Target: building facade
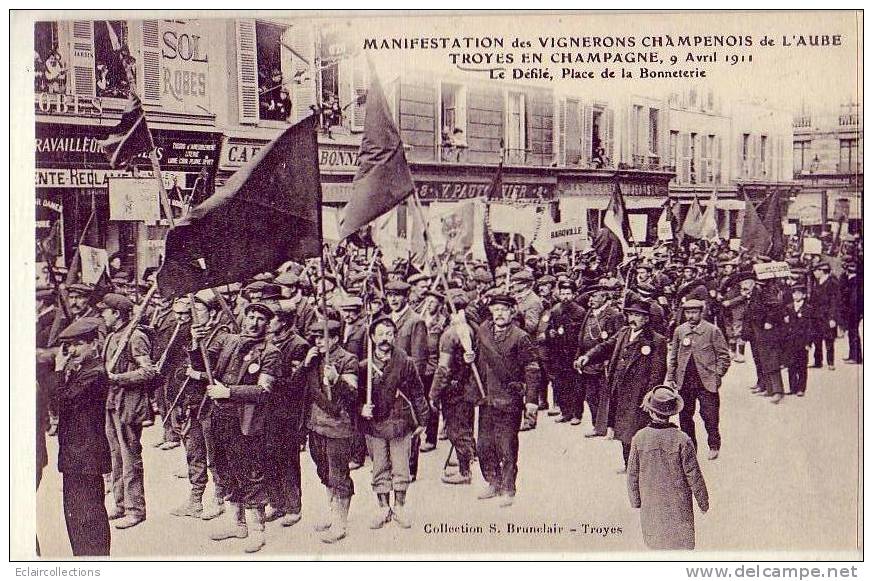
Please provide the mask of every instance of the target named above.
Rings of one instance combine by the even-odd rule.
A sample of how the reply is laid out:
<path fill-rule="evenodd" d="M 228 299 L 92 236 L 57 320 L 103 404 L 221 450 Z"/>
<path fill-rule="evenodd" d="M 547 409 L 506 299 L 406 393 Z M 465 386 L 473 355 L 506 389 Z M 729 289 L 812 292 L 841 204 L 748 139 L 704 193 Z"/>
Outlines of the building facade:
<path fill-rule="evenodd" d="M 331 217 L 349 200 L 364 123 L 368 70 L 364 55 L 347 41 L 346 23 L 244 18 L 240 19 L 38 22 L 35 32 L 36 179 L 37 237 L 45 234 L 55 218 L 63 221 L 64 257 L 68 262 L 94 208 L 92 243 L 122 256 L 127 269 L 138 276 L 159 263 L 168 224 L 157 209 L 157 186 L 146 158 L 132 170 L 111 170 L 97 143 L 118 123 L 131 87 L 141 97 L 167 189 L 181 214 L 196 184 L 221 185 L 287 127 L 312 113 L 320 115 L 319 152 L 324 208 Z M 493 201 L 515 207 L 537 224 L 545 222 L 555 241 L 585 247 L 591 231 L 599 227 L 615 183 L 622 187 L 636 243 L 651 244 L 657 240 L 657 223 L 668 196 L 686 207 L 695 196 L 706 205 L 714 189 L 717 193 L 718 221 L 724 237 L 738 238 L 742 209 L 741 190 L 754 199 L 776 189 L 790 196 L 793 190 L 791 116 L 756 105 L 719 102 L 716 95 L 694 90 L 664 98 L 635 94 L 612 100 L 556 92 L 548 87 L 489 80 L 474 74 L 439 76 L 424 71 L 381 80 L 405 147 L 416 189 L 425 210 L 482 197 L 500 166 L 503 186 Z M 136 183 L 156 214 L 139 220 L 120 219 L 112 206 Z M 409 207 L 397 209 L 396 234 L 406 237 Z"/>
<path fill-rule="evenodd" d="M 861 107 L 858 103 L 850 102 L 833 111 L 814 112 L 802 111 L 794 118 L 793 161 L 794 177 L 801 185 L 801 190 L 789 206 L 788 219 L 804 229 L 821 230 L 834 229 L 841 223 L 846 224 L 850 233 L 857 234 L 861 232 L 863 185 L 863 120 Z"/>

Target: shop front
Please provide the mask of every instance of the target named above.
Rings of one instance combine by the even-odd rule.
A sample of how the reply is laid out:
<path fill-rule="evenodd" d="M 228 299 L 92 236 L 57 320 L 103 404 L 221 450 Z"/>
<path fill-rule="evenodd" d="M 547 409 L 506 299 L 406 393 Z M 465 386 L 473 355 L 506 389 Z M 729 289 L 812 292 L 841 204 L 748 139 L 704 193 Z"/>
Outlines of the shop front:
<path fill-rule="evenodd" d="M 106 249 L 109 255 L 118 254 L 122 262 L 122 269 L 141 278 L 145 268 L 157 266 L 163 251 L 163 240 L 170 223 L 158 213 L 120 215 L 113 209 L 119 205 L 119 192 L 131 192 L 134 179 L 139 197 L 146 200 L 148 206 L 156 208 L 159 203 L 158 190 L 148 158 L 137 159 L 132 170 L 111 169 L 98 143 L 107 136 L 114 121 L 104 126 L 38 122 L 36 126 L 35 153 L 36 240 L 44 239 L 57 219 L 61 222 L 60 252 L 63 261 L 69 263 L 80 240 L 90 245 Z M 168 192 L 176 216 L 180 216 L 189 202 L 195 186 L 201 191 L 210 191 L 221 143 L 219 133 L 155 127 L 153 123 L 151 128 L 165 188 Z"/>

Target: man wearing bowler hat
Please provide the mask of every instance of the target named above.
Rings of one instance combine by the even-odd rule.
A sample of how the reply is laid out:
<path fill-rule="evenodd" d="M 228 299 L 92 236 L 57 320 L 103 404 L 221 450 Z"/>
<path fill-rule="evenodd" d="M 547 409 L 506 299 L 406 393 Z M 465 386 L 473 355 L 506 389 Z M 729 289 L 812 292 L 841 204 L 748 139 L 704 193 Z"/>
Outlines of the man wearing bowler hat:
<path fill-rule="evenodd" d="M 840 291 L 839 284 L 831 275 L 831 266 L 824 261 L 814 267 L 813 274 L 815 280 L 812 284 L 809 299 L 810 304 L 816 314 L 813 342 L 813 356 L 814 362 L 812 367 L 821 368 L 825 358 L 829 370 L 834 370 L 834 346 L 837 330 L 837 320 L 839 316 L 839 307 Z"/>
<path fill-rule="evenodd" d="M 139 525 L 146 517 L 141 437 L 143 425 L 154 420 L 153 412 L 149 398 L 151 383 L 158 375 L 151 356 L 152 346 L 148 334 L 139 326 L 133 329 L 125 345 L 122 341 L 134 307 L 133 302 L 125 296 L 115 293 L 107 293 L 99 305 L 103 322 L 109 333 L 106 338 L 103 356 L 110 384 L 106 404 L 106 431 L 112 455 L 112 488 L 115 505 L 109 516 L 110 520 L 118 519 L 114 526 L 120 530 Z"/>
<path fill-rule="evenodd" d="M 636 432 L 647 424 L 648 416 L 639 409 L 644 396 L 651 388 L 662 383 L 666 370 L 667 347 L 665 338 L 652 330 L 649 325 L 651 308 L 648 302 L 638 298 L 628 300 L 623 310 L 629 323 L 614 336 L 596 345 L 576 361 L 577 370 L 582 370 L 590 363 L 607 361 L 605 395 L 607 400 L 601 410 L 606 414 L 607 426 L 613 428 L 615 438 L 621 441 L 624 466 L 619 472 L 626 472 L 631 441 Z"/>
<path fill-rule="evenodd" d="M 518 434 L 523 414 L 529 422 L 537 414 L 542 375 L 535 348 L 529 336 L 512 322 L 515 299 L 505 294 L 496 294 L 491 297 L 489 305 L 491 320 L 480 325 L 476 340 L 476 359 L 484 386 L 485 397 L 480 407 L 478 441 L 478 455 L 483 476 L 488 483 L 488 488 L 477 497 L 483 500 L 500 497 L 502 507 L 512 506 L 515 497 L 519 440 Z"/>
<path fill-rule="evenodd" d="M 666 383 L 677 387 L 685 403 L 685 407 L 680 416 L 680 428 L 690 437 L 693 444 L 697 447 L 694 419 L 697 403 L 700 402 L 700 414 L 707 432 L 709 452 L 708 456 L 711 461 L 718 457 L 721 444 L 719 428 L 719 414 L 720 400 L 718 390 L 731 362 L 731 352 L 720 329 L 702 318 L 705 301 L 690 298 L 680 306 L 686 320 L 674 330 L 669 352 Z"/>

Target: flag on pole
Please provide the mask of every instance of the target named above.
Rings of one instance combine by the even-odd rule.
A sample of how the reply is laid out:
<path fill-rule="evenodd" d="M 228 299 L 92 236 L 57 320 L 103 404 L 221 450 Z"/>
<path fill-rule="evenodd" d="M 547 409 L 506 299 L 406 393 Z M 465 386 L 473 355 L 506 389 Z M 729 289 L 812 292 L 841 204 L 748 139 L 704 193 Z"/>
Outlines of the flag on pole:
<path fill-rule="evenodd" d="M 740 245 L 752 254 L 765 255 L 769 252 L 771 241 L 770 235 L 752 203 L 743 190 L 743 195 L 745 202 L 745 210 Z"/>
<path fill-rule="evenodd" d="M 79 244 L 79 255 L 81 262 L 81 276 L 83 284 L 96 285 L 108 267 L 108 254 L 106 249 L 91 246 L 84 244 Z"/>
<path fill-rule="evenodd" d="M 56 219 L 52 224 L 47 235 L 39 241 L 38 248 L 40 256 L 38 258 L 46 262 L 54 264 L 60 255 L 62 250 L 61 229 L 61 224 L 60 219 Z"/>
<path fill-rule="evenodd" d="M 711 195 L 710 202 L 703 213 L 701 219 L 700 238 L 707 241 L 718 240 L 719 236 L 718 226 L 716 217 L 717 191 L 714 189 Z"/>
<path fill-rule="evenodd" d="M 158 283 L 163 297 L 173 297 L 190 292 L 239 281 L 258 273 L 274 269 L 290 260 L 301 262 L 307 258 L 320 256 L 322 247 L 321 214 L 321 191 L 316 133 L 316 116 L 310 116 L 290 128 L 265 148 L 246 166 L 237 171 L 227 183 L 204 202 L 195 208 L 167 234 L 165 261 L 158 274 Z"/>
<path fill-rule="evenodd" d="M 630 251 L 628 240 L 631 230 L 626 208 L 621 191 L 620 185 L 616 182 L 603 218 L 603 225 L 596 234 L 592 246 L 608 272 L 623 262 L 624 258 Z"/>
<path fill-rule="evenodd" d="M 690 206 L 685 218 L 682 229 L 683 235 L 698 239 L 703 238 L 702 233 L 704 226 L 703 220 L 704 220 L 703 212 L 699 200 L 695 194 L 694 199 Z"/>
<path fill-rule="evenodd" d="M 484 202 L 483 221 L 483 242 L 485 257 L 492 275 L 495 279 L 497 267 L 503 263 L 506 253 L 505 249 L 498 245 L 494 237 L 494 232 L 491 226 L 491 201 L 500 198 L 502 194 L 502 175 L 503 165 L 502 161 L 498 166 L 497 170 L 486 193 Z"/>
<path fill-rule="evenodd" d="M 674 239 L 674 233 L 672 221 L 672 202 L 668 199 L 663 208 L 657 224 L 657 235 L 659 241 L 670 241 Z"/>
<path fill-rule="evenodd" d="M 105 140 L 99 142 L 112 168 L 125 167 L 135 157 L 146 154 L 154 148 L 154 143 L 146 122 L 145 116 L 140 99 L 131 91 L 119 124 L 110 133 Z"/>
<path fill-rule="evenodd" d="M 358 159 L 359 167 L 352 183 L 352 193 L 340 220 L 340 236 L 345 238 L 399 204 L 414 191 L 414 185 L 398 130 L 392 118 L 383 90 L 374 70 L 371 65 L 371 83 L 366 98 L 366 111 L 363 135 Z"/>
<path fill-rule="evenodd" d="M 782 222 L 781 199 L 777 191 L 773 191 L 767 199 L 763 223 L 770 236 L 770 246 L 767 252 L 771 258 L 780 259 L 784 254 L 784 239 Z"/>
<path fill-rule="evenodd" d="M 113 25 L 108 20 L 104 22 L 107 28 L 111 46 L 113 51 L 117 52 L 122 49 L 122 44 L 117 34 L 114 29 Z"/>

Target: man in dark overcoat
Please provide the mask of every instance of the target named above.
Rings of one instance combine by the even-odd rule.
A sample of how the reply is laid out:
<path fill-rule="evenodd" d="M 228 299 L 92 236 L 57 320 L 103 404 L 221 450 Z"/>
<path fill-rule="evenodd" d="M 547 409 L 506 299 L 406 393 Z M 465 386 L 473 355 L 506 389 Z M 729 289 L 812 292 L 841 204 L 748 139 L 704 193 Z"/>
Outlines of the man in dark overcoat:
<path fill-rule="evenodd" d="M 625 473 L 629 455 L 631 441 L 636 432 L 648 424 L 649 416 L 639 408 L 646 393 L 663 382 L 666 372 L 667 340 L 649 327 L 651 308 L 647 301 L 639 299 L 627 300 L 624 310 L 629 323 L 613 337 L 595 346 L 577 361 L 578 368 L 583 369 L 588 364 L 608 360 L 606 372 L 606 409 L 607 425 L 614 429 L 615 438 L 621 441 L 624 466 L 619 472 Z"/>

